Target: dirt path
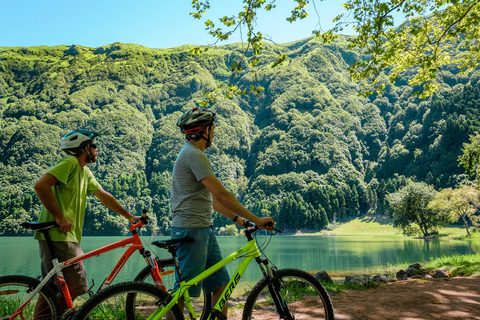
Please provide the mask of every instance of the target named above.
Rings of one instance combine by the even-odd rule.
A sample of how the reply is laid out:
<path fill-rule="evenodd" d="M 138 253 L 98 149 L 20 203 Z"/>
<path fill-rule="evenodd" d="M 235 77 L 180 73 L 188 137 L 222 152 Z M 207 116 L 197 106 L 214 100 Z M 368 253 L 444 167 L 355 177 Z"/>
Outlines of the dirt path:
<path fill-rule="evenodd" d="M 342 320 L 361 320 L 365 319 L 380 320 L 434 320 L 443 319 L 447 320 L 454 319 L 470 320 L 471 319 L 480 320 L 480 275 L 469 277 L 459 277 L 447 279 L 433 279 L 425 281 L 411 280 L 387 284 L 363 291 L 353 290 L 331 296 L 335 312 L 335 319 Z"/>

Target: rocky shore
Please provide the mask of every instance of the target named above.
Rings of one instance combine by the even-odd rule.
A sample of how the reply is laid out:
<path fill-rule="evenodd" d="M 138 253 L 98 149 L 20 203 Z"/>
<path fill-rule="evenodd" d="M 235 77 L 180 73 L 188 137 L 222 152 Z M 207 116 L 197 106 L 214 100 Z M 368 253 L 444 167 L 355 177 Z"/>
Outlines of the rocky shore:
<path fill-rule="evenodd" d="M 378 274 L 374 276 L 368 275 L 362 275 L 346 276 L 343 284 L 356 284 L 366 286 L 377 283 L 385 283 L 399 281 L 403 281 L 411 279 L 430 279 L 435 278 L 439 279 L 451 277 L 446 269 L 431 270 L 425 269 L 423 265 L 419 263 L 416 263 L 409 266 L 405 269 L 401 269 L 397 271 L 394 278 L 388 274 L 384 274 L 382 275 Z M 326 271 L 320 271 L 315 274 L 316 279 L 322 282 L 333 283 L 333 281 Z"/>

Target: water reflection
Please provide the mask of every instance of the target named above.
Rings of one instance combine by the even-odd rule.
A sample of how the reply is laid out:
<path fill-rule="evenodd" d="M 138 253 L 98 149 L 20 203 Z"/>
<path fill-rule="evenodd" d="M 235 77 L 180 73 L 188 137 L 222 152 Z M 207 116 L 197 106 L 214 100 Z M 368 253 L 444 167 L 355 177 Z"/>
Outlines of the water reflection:
<path fill-rule="evenodd" d="M 364 237 L 342 236 L 329 237 L 315 236 L 274 236 L 268 244 L 268 237 L 258 237 L 258 241 L 267 257 L 279 268 L 297 268 L 313 272 L 324 270 L 338 280 L 345 275 L 371 273 L 374 267 L 391 264 L 423 262 L 446 255 L 480 253 L 480 241 L 410 239 L 401 237 Z M 2 237 L 0 241 L 0 254 L 4 259 L 0 267 L 0 275 L 13 274 L 22 274 L 37 277 L 40 273 L 40 261 L 38 257 L 38 246 L 36 241 L 31 238 L 21 237 Z M 101 283 L 123 253 L 121 249 L 87 261 L 85 265 L 89 278 L 94 278 L 97 284 Z M 146 265 L 140 255 L 135 253 L 127 263 L 116 281 L 125 281 L 133 279 L 134 275 Z M 218 237 L 219 243 L 225 256 L 237 249 L 245 244 L 245 237 Z M 82 245 L 85 252 L 116 241 L 123 237 L 84 237 Z M 260 273 L 254 261 L 244 276 L 243 281 L 255 281 L 259 279 Z M 229 273 L 233 273 L 238 263 L 234 262 L 229 267 Z M 162 257 L 167 257 L 168 253 L 152 249 Z M 167 237 L 162 237 L 158 239 L 167 239 Z"/>

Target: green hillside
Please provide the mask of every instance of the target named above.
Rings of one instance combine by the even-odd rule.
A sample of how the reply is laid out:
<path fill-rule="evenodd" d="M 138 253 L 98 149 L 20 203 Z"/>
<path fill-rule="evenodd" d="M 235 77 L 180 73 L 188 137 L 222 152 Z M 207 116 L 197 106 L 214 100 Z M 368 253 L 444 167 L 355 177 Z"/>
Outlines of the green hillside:
<path fill-rule="evenodd" d="M 358 85 L 350 80 L 347 65 L 357 58 L 357 53 L 347 50 L 343 38 L 331 45 L 322 45 L 317 39 L 309 38 L 277 46 L 266 44 L 260 69 L 255 77 L 247 63 L 234 80 L 241 90 L 257 84 L 265 88 L 261 95 L 245 95 L 226 100 L 221 97 L 210 107 L 219 115 L 214 144 L 207 152 L 219 179 L 254 213 L 274 216 L 280 229 L 317 231 L 334 222 L 345 221 L 364 214 L 385 213 L 385 195 L 404 185 L 407 176 L 441 188 L 455 185 L 464 173 L 457 160 L 463 143 L 468 141 L 468 135 L 479 130 L 480 71 L 461 77 L 453 67 L 444 71 L 443 87 L 429 100 L 420 100 L 413 95 L 416 89 L 408 86 L 406 78 L 400 79 L 396 86 L 388 85 L 384 94 L 365 98 L 358 95 Z M 92 170 L 105 189 L 113 194 L 133 213 L 147 207 L 157 219 L 161 232 L 168 232 L 171 169 L 177 153 L 184 142 L 175 125 L 182 112 L 194 106 L 204 93 L 230 81 L 231 73 L 228 68 L 241 54 L 241 44 L 214 47 L 200 56 L 189 54 L 190 46 L 167 49 L 151 49 L 133 44 L 116 43 L 97 48 L 72 46 L 12 48 L 0 47 L 0 235 L 23 234 L 17 222 L 36 219 L 40 205 L 32 186 L 62 155 L 59 145 L 60 138 L 72 129 L 85 128 L 98 131 L 99 160 Z M 108 235 L 126 233 L 125 221 L 108 210 L 92 197 L 88 204 L 85 234 Z M 287 62 L 275 69 L 269 68 L 280 51 L 288 55 Z M 219 227 L 229 222 L 217 214 L 214 224 Z"/>

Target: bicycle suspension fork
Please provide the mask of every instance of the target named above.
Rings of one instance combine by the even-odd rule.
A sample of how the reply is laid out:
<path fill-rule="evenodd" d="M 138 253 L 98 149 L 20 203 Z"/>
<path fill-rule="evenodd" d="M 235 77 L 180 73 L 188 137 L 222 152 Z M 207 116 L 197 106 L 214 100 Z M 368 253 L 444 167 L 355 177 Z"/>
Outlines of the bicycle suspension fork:
<path fill-rule="evenodd" d="M 287 305 L 283 298 L 281 291 L 282 281 L 278 276 L 275 268 L 272 269 L 269 264 L 268 259 L 257 257 L 256 260 L 260 267 L 265 278 L 268 279 L 268 289 L 276 307 L 278 313 L 281 319 L 292 320 L 294 319 L 290 313 Z"/>
<path fill-rule="evenodd" d="M 156 286 L 164 290 L 165 291 L 167 291 L 167 288 L 166 288 L 160 273 L 157 262 L 152 258 L 150 251 L 146 250 L 143 248 L 139 250 L 141 255 L 143 256 L 148 266 L 150 266 L 151 270 L 151 275 L 154 282 Z"/>

